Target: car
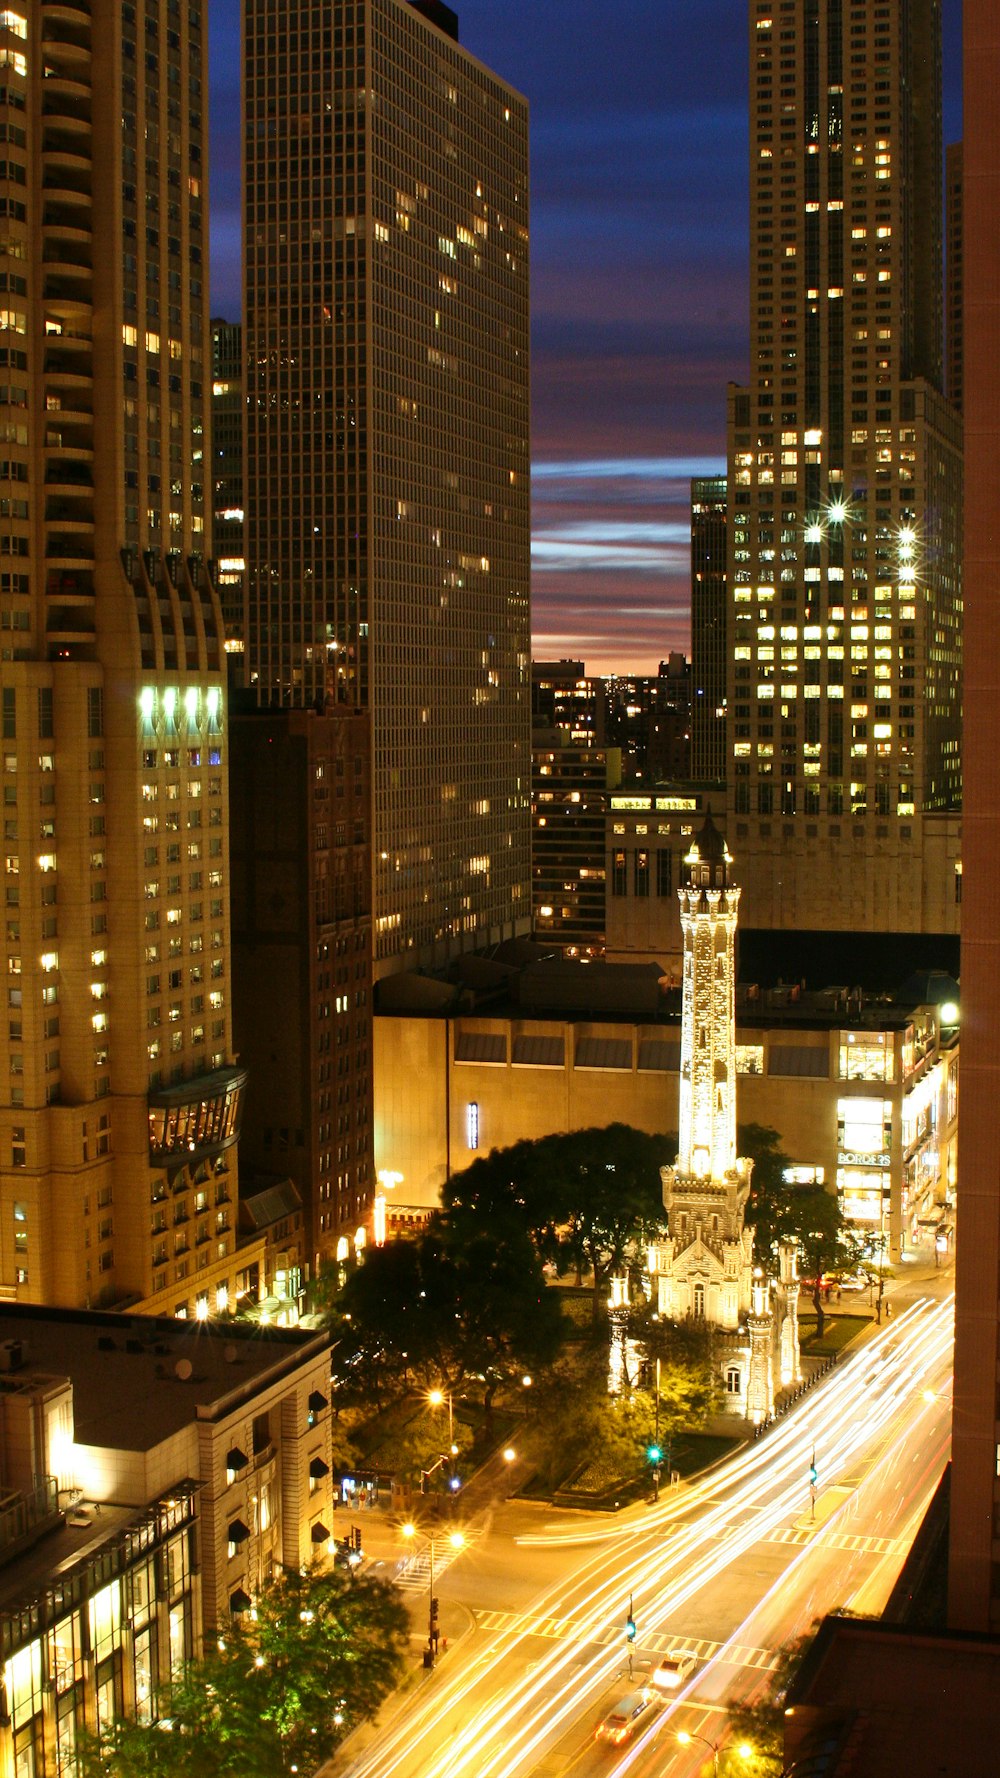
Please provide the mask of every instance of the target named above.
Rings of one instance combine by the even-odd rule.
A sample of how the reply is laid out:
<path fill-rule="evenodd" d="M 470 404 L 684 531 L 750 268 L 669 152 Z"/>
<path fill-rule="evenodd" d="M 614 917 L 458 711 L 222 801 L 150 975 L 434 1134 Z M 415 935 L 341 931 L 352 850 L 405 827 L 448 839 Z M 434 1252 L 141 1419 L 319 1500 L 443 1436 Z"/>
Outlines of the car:
<path fill-rule="evenodd" d="M 837 1289 L 844 1292 L 863 1292 L 869 1289 L 872 1280 L 866 1275 L 858 1273 L 840 1277 L 837 1282 Z"/>
<path fill-rule="evenodd" d="M 694 1672 L 697 1666 L 697 1658 L 694 1654 L 684 1650 L 670 1650 L 659 1662 L 650 1675 L 650 1683 L 661 1691 L 677 1690 Z"/>
<path fill-rule="evenodd" d="M 628 1693 L 619 1699 L 597 1726 L 595 1739 L 607 1741 L 615 1745 L 621 1745 L 628 1741 L 639 1727 L 653 1712 L 656 1700 L 650 1688 L 645 1687 Z"/>

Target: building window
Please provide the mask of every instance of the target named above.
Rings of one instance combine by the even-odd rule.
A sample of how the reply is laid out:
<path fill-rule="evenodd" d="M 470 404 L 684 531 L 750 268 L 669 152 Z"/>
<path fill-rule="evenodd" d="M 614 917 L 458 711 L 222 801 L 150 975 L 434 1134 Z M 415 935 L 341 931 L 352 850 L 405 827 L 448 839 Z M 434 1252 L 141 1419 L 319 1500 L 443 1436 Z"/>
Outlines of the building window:
<path fill-rule="evenodd" d="M 667 848 L 660 848 L 656 854 L 656 888 L 658 897 L 669 897 L 672 892 L 672 852 Z"/>
<path fill-rule="evenodd" d="M 705 1288 L 704 1283 L 695 1283 L 693 1297 L 693 1310 L 694 1318 L 700 1320 L 705 1318 Z"/>
<path fill-rule="evenodd" d="M 479 1146 L 480 1126 L 479 1102 L 469 1102 L 466 1106 L 466 1138 L 467 1148 L 471 1151 L 477 1150 Z"/>
<path fill-rule="evenodd" d="M 649 850 L 642 849 L 636 851 L 634 857 L 634 893 L 637 898 L 644 898 L 649 896 L 650 871 L 649 866 Z"/>
<path fill-rule="evenodd" d="M 627 857 L 624 849 L 614 849 L 612 863 L 612 895 L 616 897 L 623 897 L 627 895 Z"/>
<path fill-rule="evenodd" d="M 738 1395 L 742 1393 L 742 1377 L 740 1368 L 736 1366 L 728 1366 L 726 1374 L 726 1390 L 728 1395 Z"/>

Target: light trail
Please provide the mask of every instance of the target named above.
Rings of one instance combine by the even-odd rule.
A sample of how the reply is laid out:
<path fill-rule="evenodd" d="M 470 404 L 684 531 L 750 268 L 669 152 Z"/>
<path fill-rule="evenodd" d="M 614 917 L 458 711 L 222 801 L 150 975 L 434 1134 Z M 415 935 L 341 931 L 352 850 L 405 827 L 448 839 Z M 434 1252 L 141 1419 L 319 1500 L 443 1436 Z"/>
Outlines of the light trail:
<path fill-rule="evenodd" d="M 661 1631 L 685 1604 L 757 1542 L 807 1510 L 806 1474 L 814 1444 L 823 1482 L 830 1485 L 864 1454 L 866 1478 L 886 1455 L 871 1457 L 872 1440 L 885 1432 L 920 1380 L 946 1359 L 951 1348 L 953 1304 L 919 1300 L 871 1339 L 820 1387 L 803 1397 L 774 1429 L 685 1492 L 608 1531 L 543 1535 L 518 1541 L 545 1547 L 600 1544 L 568 1580 L 553 1584 L 534 1605 L 532 1617 L 574 1617 L 574 1634 L 485 1699 L 482 1662 L 425 1699 L 349 1769 L 352 1778 L 389 1778 L 411 1762 L 422 1740 L 433 1738 L 423 1778 L 515 1778 L 580 1713 L 581 1703 L 619 1671 L 625 1647 L 605 1641 L 610 1624 L 623 1619 L 629 1594 L 646 1636 Z M 515 1625 L 493 1637 L 487 1656 L 497 1668 L 524 1655 L 534 1634 Z M 853 1494 L 790 1560 L 777 1586 L 785 1586 L 845 1512 Z M 693 1679 L 628 1754 L 626 1770 L 690 1691 Z M 439 1742 L 443 1723 L 460 1718 L 443 1751 Z M 739 1640 L 739 1631 L 707 1666 L 716 1667 Z M 903 1434 L 889 1441 L 893 1450 L 903 1444 Z"/>

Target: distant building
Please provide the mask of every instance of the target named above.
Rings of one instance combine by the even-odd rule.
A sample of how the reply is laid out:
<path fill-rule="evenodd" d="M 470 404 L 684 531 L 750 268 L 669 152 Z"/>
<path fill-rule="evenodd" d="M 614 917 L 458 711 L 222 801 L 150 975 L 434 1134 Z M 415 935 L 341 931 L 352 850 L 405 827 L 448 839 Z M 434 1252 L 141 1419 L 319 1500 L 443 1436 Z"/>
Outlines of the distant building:
<path fill-rule="evenodd" d="M 553 941 L 570 954 L 600 954 L 604 951 L 606 907 L 605 858 L 605 825 L 608 794 L 615 789 L 622 775 L 619 750 L 573 743 L 569 730 L 533 731 L 533 851 L 532 874 L 533 922 L 535 937 Z"/>
<path fill-rule="evenodd" d="M 939 0 L 898 0 L 894 7 L 846 7 L 836 0 L 772 15 L 748 6 L 752 62 L 750 384 L 730 389 L 728 431 L 729 568 L 727 833 L 743 864 L 745 928 L 951 933 L 959 927 L 962 673 L 962 435 L 960 417 L 942 393 L 941 62 Z"/>
<path fill-rule="evenodd" d="M 651 790 L 641 787 L 619 789 L 611 794 L 606 826 L 608 895 L 605 950 L 609 960 L 620 962 L 655 959 L 680 980 L 682 938 L 677 897 L 681 862 L 712 803 L 712 793 L 694 783 L 660 783 Z"/>
<path fill-rule="evenodd" d="M 245 388 L 241 325 L 213 317 L 211 324 L 212 354 L 212 452 L 213 550 L 215 575 L 223 616 L 231 683 L 241 685 L 243 667 L 245 558 L 243 467 L 243 435 Z"/>
<path fill-rule="evenodd" d="M 677 650 L 661 663 L 657 675 L 613 675 L 602 681 L 605 701 L 605 733 L 608 743 L 621 749 L 623 781 L 650 784 L 664 778 L 687 777 L 690 769 L 691 675 L 690 662 Z"/>
<path fill-rule="evenodd" d="M 254 710 L 233 716 L 232 827 L 234 1030 L 240 1053 L 254 1077 L 246 1108 L 246 1161 L 258 1192 L 265 1177 L 276 1187 L 286 1176 L 296 1187 L 305 1221 L 304 1256 L 309 1272 L 364 1245 L 374 1196 L 372 1082 L 371 779 L 369 718 L 362 712 L 333 705 L 326 712 Z"/>
<path fill-rule="evenodd" d="M 325 1335 L 7 1305 L 0 1314 L 0 1642 L 4 1684 L 0 1729 L 0 1768 L 12 1774 L 71 1771 L 79 1727 L 104 1728 L 122 1715 L 152 1722 L 160 1712 L 167 1687 L 204 1645 L 250 1607 L 277 1567 L 298 1567 L 326 1549 L 334 1534 L 328 1344 Z"/>
<path fill-rule="evenodd" d="M 727 482 L 725 477 L 695 478 L 691 484 L 691 777 L 700 782 L 723 784 L 727 771 L 726 726 L 728 609 L 727 602 Z"/>
<path fill-rule="evenodd" d="M 605 744 L 605 724 L 604 681 L 587 676 L 583 660 L 532 661 L 532 728 L 545 730 L 560 729 L 568 731 L 573 744 Z"/>

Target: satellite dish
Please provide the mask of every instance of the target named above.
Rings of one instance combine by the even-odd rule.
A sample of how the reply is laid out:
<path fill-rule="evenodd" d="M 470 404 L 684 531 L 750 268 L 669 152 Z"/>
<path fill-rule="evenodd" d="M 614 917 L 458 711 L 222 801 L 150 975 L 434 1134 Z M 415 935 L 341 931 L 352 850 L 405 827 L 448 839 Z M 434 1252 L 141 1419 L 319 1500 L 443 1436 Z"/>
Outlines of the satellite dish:
<path fill-rule="evenodd" d="M 193 1366 L 191 1361 L 186 1358 L 181 1358 L 175 1363 L 174 1372 L 177 1379 L 183 1382 L 188 1380 L 192 1377 Z"/>

